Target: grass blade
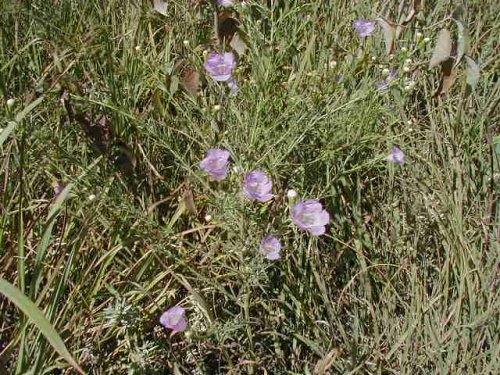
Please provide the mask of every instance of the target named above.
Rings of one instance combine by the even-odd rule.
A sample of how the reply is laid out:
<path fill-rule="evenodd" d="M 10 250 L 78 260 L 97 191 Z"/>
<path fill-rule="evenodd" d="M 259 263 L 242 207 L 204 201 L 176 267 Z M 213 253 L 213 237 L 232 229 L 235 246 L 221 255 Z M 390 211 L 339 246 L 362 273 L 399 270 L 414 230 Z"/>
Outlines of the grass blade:
<path fill-rule="evenodd" d="M 4 279 L 0 279 L 0 292 L 15 304 L 36 326 L 55 350 L 72 366 L 81 374 L 85 374 L 73 358 L 59 335 L 37 306 L 16 287 Z"/>

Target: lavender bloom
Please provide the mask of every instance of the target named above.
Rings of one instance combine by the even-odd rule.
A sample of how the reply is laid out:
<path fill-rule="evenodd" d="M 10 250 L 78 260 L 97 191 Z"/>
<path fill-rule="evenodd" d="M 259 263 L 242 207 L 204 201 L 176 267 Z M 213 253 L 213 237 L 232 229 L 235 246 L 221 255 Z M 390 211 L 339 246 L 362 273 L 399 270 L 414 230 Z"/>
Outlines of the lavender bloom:
<path fill-rule="evenodd" d="M 233 78 L 231 78 L 228 82 L 227 84 L 230 90 L 230 96 L 234 97 L 235 96 L 238 94 L 239 88 L 235 79 Z"/>
<path fill-rule="evenodd" d="M 234 2 L 234 0 L 217 0 L 218 4 L 223 6 L 226 7 L 227 7 L 233 4 Z"/>
<path fill-rule="evenodd" d="M 384 91 L 388 89 L 390 85 L 391 82 L 398 76 L 398 72 L 396 71 L 391 71 L 388 77 L 384 80 L 376 82 L 375 85 L 376 89 L 379 90 Z"/>
<path fill-rule="evenodd" d="M 214 80 L 219 81 L 226 81 L 230 79 L 232 75 L 233 70 L 236 66 L 236 62 L 234 54 L 231 52 L 220 54 L 216 53 L 212 53 L 208 56 L 207 60 L 204 65 L 208 73 Z"/>
<path fill-rule="evenodd" d="M 273 236 L 268 236 L 262 240 L 260 247 L 261 252 L 263 253 L 268 260 L 276 260 L 280 258 L 281 245 L 280 240 Z"/>
<path fill-rule="evenodd" d="M 360 37 L 366 37 L 371 35 L 375 32 L 376 22 L 371 20 L 359 19 L 361 20 L 357 20 L 354 24 L 354 28 Z"/>
<path fill-rule="evenodd" d="M 406 157 L 403 151 L 398 147 L 393 147 L 391 153 L 386 159 L 388 162 L 403 165 L 406 161 Z"/>
<path fill-rule="evenodd" d="M 244 179 L 243 190 L 247 197 L 253 200 L 257 200 L 261 202 L 266 202 L 273 198 L 273 196 L 271 193 L 273 184 L 271 179 L 267 176 L 265 172 L 259 169 L 258 169 L 246 174 Z"/>
<path fill-rule="evenodd" d="M 329 213 L 325 210 L 323 208 L 321 204 L 318 200 L 306 200 L 306 201 L 297 203 L 292 210 L 292 219 L 297 226 L 302 229 L 308 231 L 313 235 L 318 236 L 324 234 L 326 230 L 325 225 L 327 225 L 330 219 Z"/>
<path fill-rule="evenodd" d="M 179 332 L 186 330 L 187 326 L 187 322 L 185 318 L 185 309 L 179 306 L 174 306 L 163 313 L 160 318 L 160 323 L 166 328 L 171 329 L 174 333 Z"/>
<path fill-rule="evenodd" d="M 229 160 L 230 154 L 228 151 L 218 148 L 208 150 L 207 157 L 200 162 L 200 168 L 211 175 L 214 180 L 219 181 L 225 179 L 227 175 L 229 167 L 228 158 Z"/>

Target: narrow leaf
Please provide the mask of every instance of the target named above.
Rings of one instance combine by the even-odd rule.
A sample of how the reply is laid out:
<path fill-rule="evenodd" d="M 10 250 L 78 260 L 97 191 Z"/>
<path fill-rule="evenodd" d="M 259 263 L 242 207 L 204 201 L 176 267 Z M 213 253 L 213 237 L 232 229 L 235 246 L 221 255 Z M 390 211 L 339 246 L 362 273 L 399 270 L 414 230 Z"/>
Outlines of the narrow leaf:
<path fill-rule="evenodd" d="M 438 35 L 437 43 L 430 61 L 429 67 L 431 68 L 440 64 L 445 61 L 446 61 L 450 58 L 452 47 L 452 41 L 450 32 L 446 29 L 442 29 Z"/>
<path fill-rule="evenodd" d="M 467 84 L 469 84 L 472 88 L 476 87 L 480 77 L 480 68 L 478 64 L 472 59 L 468 56 L 465 56 L 465 60 L 467 63 L 466 73 L 467 79 Z"/>
<path fill-rule="evenodd" d="M 16 287 L 4 279 L 0 279 L 0 292 L 17 306 L 36 326 L 45 337 L 52 347 L 72 366 L 81 374 L 85 374 L 73 358 L 58 333 L 37 306 Z"/>

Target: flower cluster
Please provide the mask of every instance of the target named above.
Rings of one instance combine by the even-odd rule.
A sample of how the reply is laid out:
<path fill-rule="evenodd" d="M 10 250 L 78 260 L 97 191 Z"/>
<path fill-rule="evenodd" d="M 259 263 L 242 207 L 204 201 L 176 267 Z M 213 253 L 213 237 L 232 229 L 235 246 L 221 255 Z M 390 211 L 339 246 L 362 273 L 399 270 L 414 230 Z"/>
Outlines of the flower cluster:
<path fill-rule="evenodd" d="M 327 226 L 330 220 L 330 215 L 319 200 L 311 199 L 295 202 L 298 193 L 294 190 L 289 190 L 287 195 L 291 205 L 290 209 L 291 221 L 299 228 L 314 236 L 319 236 L 325 234 Z M 235 96 L 238 92 L 238 85 L 233 74 L 237 64 L 235 55 L 231 52 L 223 53 L 209 53 L 204 65 L 207 74 L 214 80 L 218 82 L 225 82 L 230 90 L 230 95 Z M 263 170 L 258 168 L 245 174 L 242 186 L 242 192 L 249 200 L 265 203 L 270 201 L 274 198 L 273 191 L 273 182 L 270 176 Z M 215 181 L 222 181 L 228 177 L 230 152 L 221 148 L 213 148 L 208 151 L 206 156 L 199 164 L 201 169 L 208 174 Z M 174 333 L 186 330 L 187 326 L 185 315 L 185 309 L 179 306 L 174 306 L 163 313 L 160 318 L 160 323 Z M 265 258 L 272 261 L 280 259 L 282 247 L 280 239 L 272 235 L 268 235 L 261 240 L 260 251 Z M 373 35 L 376 29 L 376 21 L 364 19 L 355 21 L 353 26 L 356 33 L 362 38 Z M 387 162 L 403 165 L 406 161 L 406 157 L 403 151 L 398 147 L 394 147 L 390 155 L 386 157 Z M 390 84 L 398 75 L 397 71 L 390 72 L 387 68 L 387 78 L 382 81 L 376 83 L 376 88 L 380 90 L 386 90 Z M 219 5 L 225 7 L 233 5 L 234 0 L 216 0 Z M 207 223 L 212 218 L 207 215 L 205 219 Z"/>
<path fill-rule="evenodd" d="M 325 233 L 327 225 L 330 219 L 329 213 L 324 209 L 318 200 L 306 200 L 306 201 L 295 204 L 292 210 L 292 220 L 299 228 L 304 230 L 315 236 L 321 235 Z M 262 202 L 268 202 L 274 197 L 272 193 L 273 183 L 270 177 L 262 169 L 257 169 L 245 174 L 242 189 L 245 196 L 252 200 Z M 229 152 L 218 148 L 209 150 L 207 156 L 201 161 L 200 165 L 201 169 L 210 174 L 213 179 L 219 181 L 227 177 L 229 166 Z"/>

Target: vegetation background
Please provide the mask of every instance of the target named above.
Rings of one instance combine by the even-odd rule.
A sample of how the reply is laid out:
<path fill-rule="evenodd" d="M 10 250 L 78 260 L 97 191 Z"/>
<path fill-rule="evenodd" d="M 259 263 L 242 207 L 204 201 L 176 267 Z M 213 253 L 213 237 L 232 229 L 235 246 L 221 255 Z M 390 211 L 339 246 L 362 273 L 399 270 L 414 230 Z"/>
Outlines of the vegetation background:
<path fill-rule="evenodd" d="M 498 193 L 500 144 L 499 91 L 499 3 L 494 1 L 323 1 L 291 0 L 250 1 L 225 9 L 203 0 L 170 0 L 163 15 L 148 1 L 107 0 L 2 0 L 0 6 L 0 115 L 3 130 L 0 134 L 0 276 L 13 284 L 42 310 L 82 369 L 92 374 L 500 374 L 499 265 L 500 258 Z M 0 295 L 0 374 L 49 374 L 74 372 L 29 319 L 9 299 Z M 236 97 L 229 97 L 226 88 L 205 76 L 202 62 L 218 41 L 228 44 L 237 23 L 247 48 L 239 58 L 236 75 L 241 89 Z M 302 199 L 319 197 L 332 218 L 327 235 L 316 238 L 299 231 L 289 220 L 286 190 L 294 188 Z M 276 199 L 268 205 L 254 204 L 241 195 L 242 172 L 261 167 L 274 178 Z M 225 182 L 211 182 L 198 168 L 208 148 L 219 146 L 231 150 L 233 171 Z M 354 20 L 379 17 L 406 25 L 388 51 L 382 26 L 373 36 L 362 39 L 353 31 Z M 161 312 L 174 305 L 186 307 L 189 331 L 173 335 L 158 324 Z M 450 61 L 429 69 L 439 30 L 449 29 L 454 44 Z M 268 231 L 279 235 L 283 244 L 282 259 L 270 263 L 259 254 L 259 242 Z M 405 166 L 388 164 L 385 158 L 396 144 L 408 155 Z M 388 90 L 376 90 L 374 84 L 384 78 L 387 69 L 400 72 Z M 215 19 L 221 28 L 217 37 L 214 32 Z"/>

